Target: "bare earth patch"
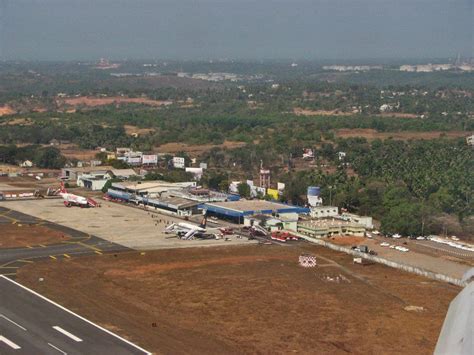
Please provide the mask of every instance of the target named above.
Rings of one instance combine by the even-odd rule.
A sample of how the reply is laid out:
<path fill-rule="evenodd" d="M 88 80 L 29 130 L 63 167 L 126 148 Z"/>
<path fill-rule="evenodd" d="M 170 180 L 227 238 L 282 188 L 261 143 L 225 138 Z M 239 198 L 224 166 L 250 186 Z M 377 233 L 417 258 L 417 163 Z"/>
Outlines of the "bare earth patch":
<path fill-rule="evenodd" d="M 142 135 L 147 135 L 147 134 L 155 132 L 155 129 L 151 128 L 140 128 L 136 126 L 130 125 L 124 125 L 124 128 L 127 135 L 131 135 L 135 134 Z"/>
<path fill-rule="evenodd" d="M 0 224 L 0 248 L 4 248 L 23 247 L 42 244 L 50 244 L 59 243 L 70 239 L 70 237 L 61 232 L 53 230 L 47 227 L 40 225 L 16 224 Z"/>
<path fill-rule="evenodd" d="M 155 100 L 150 99 L 146 98 L 133 98 L 117 96 L 111 97 L 90 97 L 82 96 L 79 97 L 60 99 L 57 100 L 58 105 L 61 106 L 65 104 L 76 107 L 79 106 L 87 106 L 92 107 L 115 104 L 127 103 L 143 104 L 156 107 L 170 105 L 173 103 L 171 101 Z"/>
<path fill-rule="evenodd" d="M 331 243 L 339 245 L 348 246 L 357 246 L 361 244 L 364 244 L 367 239 L 363 237 L 349 236 L 335 236 L 330 238 Z"/>
<path fill-rule="evenodd" d="M 449 303 L 459 291 L 458 287 L 429 280 L 380 265 L 361 266 L 353 264 L 350 256 L 317 246 L 301 245 L 290 247 L 253 245 L 243 247 L 197 248 L 105 255 L 50 262 L 44 261 L 26 266 L 19 271 L 19 281 L 65 306 L 158 354 L 194 353 L 199 354 L 264 353 L 268 354 L 297 353 L 327 353 L 386 354 L 390 353 L 429 354 L 433 352 Z M 319 267 L 312 269 L 301 268 L 297 259 L 302 252 L 316 255 Z M 424 312 L 409 312 L 404 309 L 409 306 L 423 307 Z"/>
<path fill-rule="evenodd" d="M 246 145 L 246 142 L 226 141 L 222 144 L 214 145 L 213 144 L 197 145 L 190 145 L 183 143 L 169 143 L 161 145 L 156 149 L 161 153 L 171 153 L 184 152 L 188 153 L 192 155 L 198 155 L 202 153 L 210 150 L 213 148 L 222 148 L 233 149 L 242 147 Z"/>
<path fill-rule="evenodd" d="M 81 149 L 65 148 L 60 148 L 61 154 L 68 158 L 74 158 L 80 160 L 90 160 L 95 158 L 95 155 L 99 152 L 96 150 L 85 150 Z"/>
<path fill-rule="evenodd" d="M 442 136 L 449 138 L 454 138 L 465 137 L 473 133 L 462 131 L 439 131 L 417 132 L 412 131 L 390 132 L 379 132 L 374 129 L 339 129 L 335 131 L 337 137 L 345 138 L 360 137 L 366 138 L 368 140 L 381 139 L 385 139 L 392 138 L 398 140 L 421 139 L 436 139 Z"/>
<path fill-rule="evenodd" d="M 0 116 L 15 114 L 16 112 L 13 108 L 7 105 L 3 106 L 0 106 Z"/>

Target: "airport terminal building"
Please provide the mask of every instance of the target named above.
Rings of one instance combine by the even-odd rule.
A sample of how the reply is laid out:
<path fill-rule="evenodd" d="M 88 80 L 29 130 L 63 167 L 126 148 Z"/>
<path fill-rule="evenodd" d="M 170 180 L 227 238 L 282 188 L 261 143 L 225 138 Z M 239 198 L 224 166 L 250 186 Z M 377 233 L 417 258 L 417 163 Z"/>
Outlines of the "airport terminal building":
<path fill-rule="evenodd" d="M 256 215 L 260 214 L 277 216 L 291 214 L 296 214 L 309 213 L 309 208 L 295 206 L 277 202 L 258 200 L 241 200 L 237 201 L 217 202 L 203 204 L 199 207 L 205 210 L 208 216 L 214 216 L 218 218 L 230 220 L 234 222 L 243 223 L 245 216 Z"/>

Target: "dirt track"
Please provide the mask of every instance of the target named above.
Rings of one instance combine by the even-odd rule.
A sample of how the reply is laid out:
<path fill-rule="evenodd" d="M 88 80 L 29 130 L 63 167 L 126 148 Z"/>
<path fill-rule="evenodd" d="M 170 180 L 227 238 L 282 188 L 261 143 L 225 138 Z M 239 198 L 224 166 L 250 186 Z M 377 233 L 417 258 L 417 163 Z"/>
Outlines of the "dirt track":
<path fill-rule="evenodd" d="M 456 287 L 436 282 L 378 265 L 365 266 L 353 265 L 349 256 L 318 247 L 308 245 L 289 247 L 255 245 L 244 247 L 202 248 L 98 256 L 61 261 L 35 263 L 20 270 L 19 281 L 91 319 L 129 338 L 148 349 L 160 353 L 330 353 L 383 354 L 388 353 L 425 354 L 432 353 L 449 304 L 460 290 Z M 298 266 L 297 260 L 301 252 L 317 254 L 319 268 L 307 269 Z M 421 312 L 413 312 L 403 309 L 409 306 L 419 306 L 425 309 Z M 38 277 L 45 277 L 44 282 L 38 283 Z"/>
<path fill-rule="evenodd" d="M 0 224 L 0 248 L 23 247 L 42 244 L 44 245 L 49 244 L 58 243 L 69 239 L 69 237 L 62 232 L 56 231 L 40 225 L 6 224 Z"/>

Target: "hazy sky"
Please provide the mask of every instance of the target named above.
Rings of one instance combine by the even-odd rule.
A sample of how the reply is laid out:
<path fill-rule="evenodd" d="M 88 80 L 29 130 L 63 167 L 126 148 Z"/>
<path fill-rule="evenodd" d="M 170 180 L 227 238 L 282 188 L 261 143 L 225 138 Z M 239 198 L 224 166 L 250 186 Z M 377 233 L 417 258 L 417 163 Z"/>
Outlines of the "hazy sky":
<path fill-rule="evenodd" d="M 454 57 L 458 52 L 465 56 L 473 55 L 474 0 L 93 0 L 0 0 L 4 2 L 1 30 L 3 57 L 9 59 L 32 59 L 61 60 L 109 58 L 114 59 L 145 59 L 153 58 L 186 59 L 231 58 L 256 59 L 276 58 L 301 59 L 325 59 Z"/>

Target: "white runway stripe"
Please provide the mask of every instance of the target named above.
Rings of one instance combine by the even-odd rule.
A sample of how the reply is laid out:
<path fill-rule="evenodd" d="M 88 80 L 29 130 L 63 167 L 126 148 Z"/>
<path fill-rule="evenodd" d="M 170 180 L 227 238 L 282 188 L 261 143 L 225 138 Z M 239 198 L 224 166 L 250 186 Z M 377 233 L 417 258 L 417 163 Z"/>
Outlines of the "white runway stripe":
<path fill-rule="evenodd" d="M 16 350 L 20 349 L 22 348 L 10 340 L 4 337 L 5 336 L 0 336 L 0 342 L 3 342 L 12 348 Z"/>
<path fill-rule="evenodd" d="M 4 315 L 2 314 L 0 314 L 0 317 L 6 320 L 15 325 L 21 329 L 25 331 L 27 330 L 27 329 L 10 319 Z"/>
<path fill-rule="evenodd" d="M 58 326 L 53 326 L 52 328 L 74 340 L 77 342 L 82 342 L 82 339 L 67 331 Z"/>
<path fill-rule="evenodd" d="M 48 343 L 49 346 L 53 348 L 59 352 L 60 352 L 64 355 L 67 355 L 67 353 L 57 347 L 50 343 Z"/>

